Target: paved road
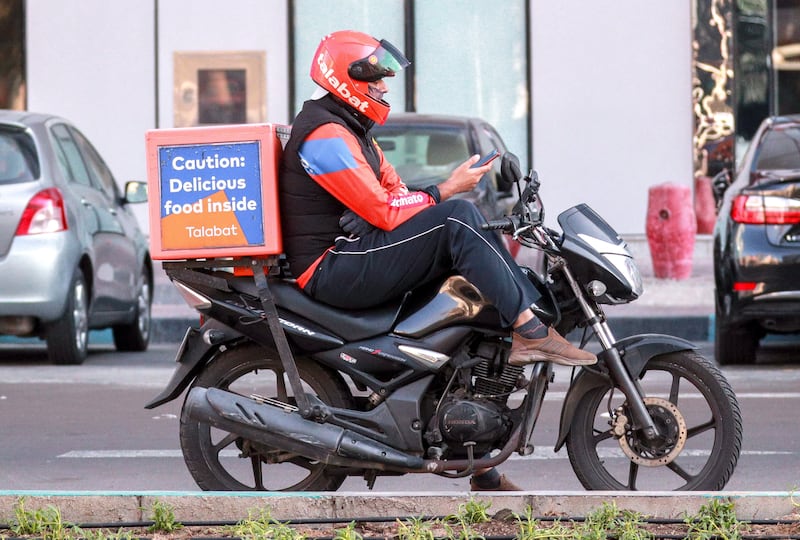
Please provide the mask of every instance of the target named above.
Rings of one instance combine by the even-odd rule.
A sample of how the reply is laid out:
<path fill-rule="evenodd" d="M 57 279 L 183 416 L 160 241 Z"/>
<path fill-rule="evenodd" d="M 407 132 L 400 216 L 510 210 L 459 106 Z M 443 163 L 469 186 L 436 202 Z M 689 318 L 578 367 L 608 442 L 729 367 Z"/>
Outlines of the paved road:
<path fill-rule="evenodd" d="M 145 410 L 142 405 L 157 393 L 170 377 L 176 345 L 157 345 L 146 353 L 116 353 L 109 347 L 94 347 L 84 366 L 49 366 L 42 346 L 1 345 L 0 350 L 0 490 L 191 490 L 198 490 L 181 459 L 178 440 L 179 402 L 174 402 L 155 410 Z M 727 489 L 753 491 L 793 491 L 800 485 L 800 436 L 797 429 L 797 412 L 800 408 L 800 363 L 795 361 L 796 346 L 774 345 L 762 355 L 765 365 L 724 369 L 741 402 L 745 432 L 742 458 Z M 568 377 L 567 371 L 557 371 L 555 384 L 550 392 L 534 435 L 538 446 L 533 456 L 513 459 L 500 467 L 526 489 L 563 491 L 582 489 L 570 468 L 565 449 L 554 455 L 551 448 L 556 436 L 558 411 Z M 374 489 L 381 491 L 462 490 L 467 486 L 467 479 L 444 479 L 428 475 L 379 478 Z M 360 478 L 349 478 L 342 490 L 363 491 L 366 485 Z M 702 344 L 703 353 L 711 355 L 710 344 Z"/>

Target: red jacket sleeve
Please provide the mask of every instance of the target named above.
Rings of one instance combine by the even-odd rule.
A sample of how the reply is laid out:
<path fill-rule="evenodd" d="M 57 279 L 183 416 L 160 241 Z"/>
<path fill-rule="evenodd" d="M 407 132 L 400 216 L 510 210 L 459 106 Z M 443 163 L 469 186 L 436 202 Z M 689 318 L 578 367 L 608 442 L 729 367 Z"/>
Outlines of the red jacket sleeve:
<path fill-rule="evenodd" d="M 376 177 L 373 170 L 366 160 L 354 135 L 342 126 L 331 123 L 320 126 L 309 135 L 300 147 L 299 154 L 306 171 L 314 180 L 346 206 L 373 225 L 385 230 L 391 230 L 421 211 L 435 204 L 433 198 L 425 192 L 409 191 L 392 166 L 385 158 L 377 144 L 373 141 L 380 158 L 380 179 Z"/>

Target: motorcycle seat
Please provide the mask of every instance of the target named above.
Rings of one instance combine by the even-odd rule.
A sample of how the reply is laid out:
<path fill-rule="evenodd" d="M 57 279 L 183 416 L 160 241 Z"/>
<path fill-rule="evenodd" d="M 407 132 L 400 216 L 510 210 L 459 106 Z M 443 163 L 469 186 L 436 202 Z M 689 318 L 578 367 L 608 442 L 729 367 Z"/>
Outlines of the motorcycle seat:
<path fill-rule="evenodd" d="M 348 342 L 358 341 L 390 332 L 400 309 L 401 299 L 375 308 L 356 310 L 340 309 L 317 301 L 308 296 L 293 282 L 277 279 L 269 279 L 269 289 L 277 306 L 284 310 L 290 311 L 315 323 Z M 252 277 L 235 277 L 228 280 L 229 286 L 239 292 L 258 297 L 258 290 Z"/>

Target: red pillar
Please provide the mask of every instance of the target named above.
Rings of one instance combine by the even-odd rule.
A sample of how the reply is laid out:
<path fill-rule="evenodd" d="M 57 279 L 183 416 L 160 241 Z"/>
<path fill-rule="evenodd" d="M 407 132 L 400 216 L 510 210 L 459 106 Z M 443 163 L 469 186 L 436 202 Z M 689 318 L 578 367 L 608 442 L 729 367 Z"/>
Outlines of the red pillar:
<path fill-rule="evenodd" d="M 650 187 L 646 226 L 646 230 L 653 266 L 655 278 L 685 279 L 691 276 L 695 238 L 697 227 L 691 187 L 670 183 L 666 183 Z"/>
<path fill-rule="evenodd" d="M 711 178 L 707 176 L 697 176 L 694 181 L 694 208 L 696 216 L 698 234 L 712 234 L 716 219 L 716 206 L 711 185 Z"/>

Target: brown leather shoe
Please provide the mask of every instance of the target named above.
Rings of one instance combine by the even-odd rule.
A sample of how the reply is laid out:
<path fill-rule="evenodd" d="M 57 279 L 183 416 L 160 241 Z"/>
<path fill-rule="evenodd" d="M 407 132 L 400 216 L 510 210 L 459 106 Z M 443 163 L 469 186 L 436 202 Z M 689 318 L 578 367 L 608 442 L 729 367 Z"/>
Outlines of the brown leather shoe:
<path fill-rule="evenodd" d="M 512 482 L 504 475 L 500 475 L 500 480 L 498 486 L 489 488 L 484 488 L 477 486 L 475 482 L 474 477 L 470 479 L 470 491 L 524 491 Z"/>
<path fill-rule="evenodd" d="M 512 345 L 508 364 L 515 366 L 521 366 L 539 361 L 547 361 L 568 366 L 580 366 L 596 364 L 597 360 L 595 355 L 587 351 L 577 348 L 570 343 L 550 326 L 547 337 L 536 339 L 527 339 L 516 333 L 513 334 Z"/>

